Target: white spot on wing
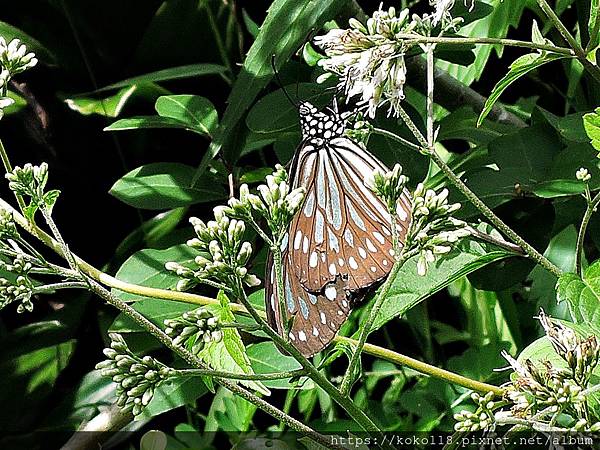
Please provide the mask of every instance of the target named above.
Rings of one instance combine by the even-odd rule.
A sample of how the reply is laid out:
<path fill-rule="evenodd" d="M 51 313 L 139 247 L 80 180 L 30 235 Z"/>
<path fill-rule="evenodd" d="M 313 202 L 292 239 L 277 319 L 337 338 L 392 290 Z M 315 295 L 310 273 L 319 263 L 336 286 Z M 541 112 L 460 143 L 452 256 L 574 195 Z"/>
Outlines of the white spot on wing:
<path fill-rule="evenodd" d="M 302 234 L 301 230 L 298 230 L 295 237 L 294 242 L 294 249 L 297 250 L 300 248 L 302 238 Z"/>
<path fill-rule="evenodd" d="M 358 269 L 358 265 L 354 257 L 350 257 L 348 261 L 351 268 L 355 270 Z"/>
<path fill-rule="evenodd" d="M 380 233 L 376 231 L 374 233 L 373 231 L 373 236 L 382 244 L 386 243 L 385 242 L 385 239 L 383 235 Z"/>
<path fill-rule="evenodd" d="M 330 263 L 329 270 L 330 274 L 335 276 L 337 274 L 337 270 L 335 266 L 336 265 L 332 263 L 331 265 Z"/>
<path fill-rule="evenodd" d="M 324 312 L 321 312 L 320 315 L 321 320 L 322 324 L 326 324 L 326 316 Z"/>
<path fill-rule="evenodd" d="M 373 245 L 372 241 L 368 238 L 366 238 L 366 243 L 367 247 L 370 252 L 375 253 L 377 252 L 377 248 Z"/>
<path fill-rule="evenodd" d="M 337 290 L 334 285 L 330 285 L 326 287 L 325 291 L 325 295 L 327 299 L 331 301 L 335 300 L 335 299 L 337 295 Z"/>
<path fill-rule="evenodd" d="M 300 330 L 298 333 L 299 340 L 302 341 L 306 341 L 306 335 L 304 331 Z"/>
<path fill-rule="evenodd" d="M 313 251 L 311 254 L 309 262 L 311 268 L 312 266 L 313 268 L 317 266 L 318 258 L 318 257 L 317 253 Z"/>
<path fill-rule="evenodd" d="M 304 236 L 303 245 L 303 253 L 307 253 L 308 252 L 309 244 L 309 240 L 307 236 Z"/>
<path fill-rule="evenodd" d="M 359 255 L 362 257 L 360 258 L 366 259 L 367 255 L 366 251 L 361 247 L 359 247 L 358 249 Z"/>

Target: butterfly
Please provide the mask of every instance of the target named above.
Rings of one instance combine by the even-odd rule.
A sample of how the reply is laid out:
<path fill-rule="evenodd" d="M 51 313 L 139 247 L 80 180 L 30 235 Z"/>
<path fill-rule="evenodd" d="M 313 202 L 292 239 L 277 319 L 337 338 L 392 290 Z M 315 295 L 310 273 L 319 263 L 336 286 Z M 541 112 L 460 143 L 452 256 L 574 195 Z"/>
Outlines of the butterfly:
<path fill-rule="evenodd" d="M 332 340 L 348 316 L 354 304 L 362 299 L 368 290 L 382 281 L 389 273 L 394 262 L 394 251 L 392 241 L 392 219 L 385 205 L 364 183 L 365 177 L 377 169 L 387 173 L 385 165 L 367 151 L 364 146 L 345 135 L 345 121 L 335 106 L 321 111 L 306 101 L 298 106 L 302 136 L 302 140 L 292 160 L 289 178 L 293 188 L 304 186 L 306 192 L 303 204 L 293 219 L 281 243 L 283 274 L 284 311 L 281 312 L 272 254 L 267 259 L 265 299 L 267 315 L 270 325 L 286 338 L 305 356 L 311 356 L 325 348 Z M 399 242 L 403 244 L 410 222 L 411 201 L 408 192 L 404 192 L 397 205 L 397 226 Z M 284 326 L 290 319 L 291 327 L 287 331 Z"/>

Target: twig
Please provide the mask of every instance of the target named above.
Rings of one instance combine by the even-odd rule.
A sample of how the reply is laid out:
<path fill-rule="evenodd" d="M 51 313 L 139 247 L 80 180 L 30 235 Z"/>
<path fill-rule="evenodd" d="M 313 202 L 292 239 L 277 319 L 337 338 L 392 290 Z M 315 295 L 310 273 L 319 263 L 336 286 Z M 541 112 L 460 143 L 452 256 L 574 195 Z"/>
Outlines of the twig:
<path fill-rule="evenodd" d="M 577 274 L 581 276 L 582 274 L 582 268 L 583 248 L 586 231 L 590 220 L 597 207 L 600 203 L 600 192 L 591 200 L 587 199 L 587 207 L 585 212 L 579 229 L 576 246 L 576 265 L 575 269 Z"/>
<path fill-rule="evenodd" d="M 206 376 L 238 380 L 247 380 L 262 381 L 286 379 L 303 376 L 308 373 L 303 369 L 296 370 L 292 371 L 271 373 L 251 374 L 217 371 L 206 369 L 182 369 L 180 370 L 174 370 L 168 373 L 169 375 L 178 376 Z"/>

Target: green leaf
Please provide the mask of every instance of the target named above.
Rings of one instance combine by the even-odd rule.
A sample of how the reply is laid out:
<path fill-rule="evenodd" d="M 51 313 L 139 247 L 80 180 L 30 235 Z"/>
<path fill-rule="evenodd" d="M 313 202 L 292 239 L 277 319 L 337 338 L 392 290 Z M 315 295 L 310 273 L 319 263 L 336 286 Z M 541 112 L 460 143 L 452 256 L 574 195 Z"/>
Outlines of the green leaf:
<path fill-rule="evenodd" d="M 122 281 L 142 286 L 165 289 L 174 289 L 179 279 L 176 274 L 165 269 L 165 262 L 174 261 L 184 265 L 193 262 L 195 257 L 199 255 L 199 252 L 186 245 L 181 244 L 164 250 L 145 249 L 137 252 L 127 259 L 121 266 L 116 274 L 116 278 Z M 113 293 L 118 296 L 121 300 L 128 301 L 136 301 L 144 299 L 145 297 L 120 291 L 113 289 Z M 153 300 L 157 303 L 166 303 L 159 300 Z"/>
<path fill-rule="evenodd" d="M 218 115 L 215 108 L 211 102 L 203 97 L 192 95 L 171 95 L 159 97 L 156 102 L 155 108 L 160 116 L 175 119 L 187 125 L 191 128 L 199 132 L 210 136 L 215 130 L 218 124 Z"/>
<path fill-rule="evenodd" d="M 249 129 L 258 133 L 271 133 L 280 132 L 295 127 L 299 127 L 298 112 L 296 105 L 290 103 L 290 101 L 285 95 L 283 89 L 279 89 L 261 98 L 250 110 L 246 119 L 246 123 Z M 298 92 L 298 98 L 312 103 L 319 108 L 327 104 L 332 95 L 323 90 L 323 87 L 314 83 L 301 83 L 297 86 Z M 288 85 L 285 89 L 289 92 L 296 92 L 296 85 Z"/>
<path fill-rule="evenodd" d="M 196 400 L 208 392 L 206 385 L 197 377 L 177 377 L 175 378 L 170 378 L 160 383 L 155 390 L 153 398 L 148 405 L 143 411 L 141 417 L 145 419 L 149 419 L 165 412 L 187 404 L 193 405 Z"/>
<path fill-rule="evenodd" d="M 546 198 L 552 198 L 575 195 L 583 193 L 585 190 L 585 184 L 579 180 L 569 179 L 558 179 L 539 183 L 532 189 L 532 193 L 539 197 Z"/>
<path fill-rule="evenodd" d="M 218 342 L 213 341 L 205 345 L 202 350 L 198 353 L 198 357 L 203 360 L 211 369 L 230 372 L 250 374 L 254 373 L 244 345 L 237 329 L 228 327 L 222 329 L 223 333 L 223 338 Z M 220 306 L 214 305 L 208 305 L 207 308 L 223 323 L 231 323 L 235 321 L 235 318 L 229 307 L 229 300 L 224 293 L 219 292 L 218 299 L 220 302 Z M 240 383 L 265 395 L 270 395 L 270 392 L 263 383 L 255 381 L 240 381 Z"/>
<path fill-rule="evenodd" d="M 594 330 L 595 334 L 600 335 L 600 260 L 590 265 L 585 271 L 583 278 L 574 273 L 565 273 L 559 278 L 557 286 L 557 298 L 559 302 L 565 301 L 568 303 L 571 314 L 576 323 L 581 324 L 587 324 Z"/>
<path fill-rule="evenodd" d="M 203 76 L 210 75 L 224 75 L 227 69 L 221 65 L 206 63 L 194 64 L 175 67 L 164 69 L 130 78 L 120 81 L 93 91 L 93 93 L 98 93 L 121 88 L 136 84 L 145 83 L 166 81 Z"/>
<path fill-rule="evenodd" d="M 195 132 L 204 136 L 206 135 L 206 133 L 179 120 L 171 118 L 159 116 L 137 116 L 116 121 L 104 129 L 104 131 L 116 131 L 142 129 L 162 129 L 166 128 L 179 129 Z"/>
<path fill-rule="evenodd" d="M 245 113 L 261 90 L 269 83 L 273 75 L 271 64 L 273 55 L 275 55 L 275 65 L 279 70 L 284 64 L 306 39 L 309 30 L 318 29 L 327 20 L 333 17 L 346 4 L 345 0 L 327 0 L 304 2 L 299 2 L 295 0 L 275 0 L 271 5 L 257 37 L 249 51 L 236 81 L 227 100 L 228 105 L 219 128 L 209 148 L 197 170 L 195 180 L 199 179 L 212 159 L 227 145 L 232 133 Z"/>
<path fill-rule="evenodd" d="M 127 204 L 137 208 L 154 210 L 169 209 L 192 204 L 220 200 L 226 197 L 226 193 L 220 185 L 216 184 L 212 177 L 206 176 L 191 188 L 194 171 L 192 167 L 178 163 L 153 163 L 135 169 L 122 177 L 110 188 L 110 194 Z"/>
<path fill-rule="evenodd" d="M 486 0 L 487 9 L 491 8 L 491 12 L 484 17 L 460 28 L 460 32 L 462 36 L 471 37 L 482 37 L 505 38 L 510 26 L 518 27 L 520 19 L 527 2 L 513 2 L 502 0 Z M 501 57 L 503 46 L 479 45 L 474 49 L 475 57 L 475 62 L 467 67 L 446 63 L 442 61 L 437 61 L 440 68 L 447 70 L 450 75 L 467 85 L 479 79 L 487 65 L 488 60 L 494 48 L 496 52 Z M 455 2 L 455 9 L 464 3 L 462 2 Z M 465 18 L 469 21 L 469 14 L 464 13 Z M 469 1 L 466 5 L 470 5 Z"/>
<path fill-rule="evenodd" d="M 416 264 L 416 258 L 412 258 L 402 266 L 394 280 L 388 295 L 384 301 L 380 312 L 373 326 L 374 330 L 379 328 L 394 318 L 402 315 L 415 305 L 448 286 L 452 282 L 492 262 L 501 260 L 513 254 L 486 244 L 481 244 L 472 240 L 467 240 L 460 244 L 458 248 L 443 258 L 429 269 L 426 276 L 422 277 L 417 275 Z M 484 227 L 485 231 L 490 232 L 490 227 Z"/>
<path fill-rule="evenodd" d="M 140 441 L 140 450 L 165 450 L 167 446 L 167 439 L 166 435 L 162 432 L 157 430 L 150 430 L 143 435 Z"/>
<path fill-rule="evenodd" d="M 495 85 L 482 110 L 478 119 L 478 125 L 481 124 L 503 92 L 515 81 L 533 70 L 549 62 L 567 58 L 568 56 L 559 54 L 543 53 L 531 53 L 518 58 L 511 64 L 508 74 Z"/>
<path fill-rule="evenodd" d="M 302 367 L 293 357 L 282 355 L 272 342 L 260 342 L 262 343 L 253 344 L 247 347 L 247 355 L 255 373 L 259 374 L 280 372 L 297 370 Z M 314 385 L 310 380 L 304 378 L 297 384 L 290 384 L 287 379 L 263 381 L 263 384 L 269 388 L 280 389 L 290 389 L 294 388 L 307 389 L 313 389 Z"/>
<path fill-rule="evenodd" d="M 28 52 L 34 52 L 37 58 L 47 63 L 51 63 L 55 62 L 55 56 L 37 40 L 19 29 L 5 22 L 0 21 L 0 35 L 6 40 L 7 44 L 13 39 L 16 38 L 20 39 L 26 45 Z"/>
<path fill-rule="evenodd" d="M 600 153 L 600 107 L 593 112 L 587 114 L 583 116 L 584 122 L 584 127 L 588 137 L 591 141 L 592 146 Z"/>
<path fill-rule="evenodd" d="M 119 116 L 128 102 L 134 97 L 154 98 L 159 92 L 156 86 L 151 84 L 138 84 L 123 88 L 113 95 L 106 98 L 100 99 L 85 97 L 77 97 L 67 98 L 64 100 L 69 108 L 83 115 L 88 115 L 95 114 L 113 118 Z"/>

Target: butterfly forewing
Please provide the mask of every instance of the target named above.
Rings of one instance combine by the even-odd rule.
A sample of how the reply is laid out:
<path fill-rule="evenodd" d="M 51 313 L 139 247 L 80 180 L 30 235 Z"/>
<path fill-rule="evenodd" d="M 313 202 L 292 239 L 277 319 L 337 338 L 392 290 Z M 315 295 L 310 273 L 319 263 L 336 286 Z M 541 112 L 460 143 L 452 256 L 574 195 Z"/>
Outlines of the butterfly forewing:
<path fill-rule="evenodd" d="M 394 259 L 393 255 L 390 217 L 384 204 L 364 184 L 364 177 L 377 169 L 387 171 L 384 165 L 356 143 L 347 138 L 335 138 L 318 148 L 311 144 L 305 145 L 300 152 L 294 183 L 296 187 L 302 185 L 307 189 L 304 204 L 290 226 L 289 257 L 293 270 L 303 286 L 310 291 L 317 291 L 327 283 L 335 280 L 338 275 L 347 275 L 349 279 L 348 289 L 353 290 L 365 288 L 382 279 L 389 273 Z M 401 221 L 398 225 L 401 241 L 409 223 L 408 209 L 409 201 L 406 195 L 398 210 Z"/>

